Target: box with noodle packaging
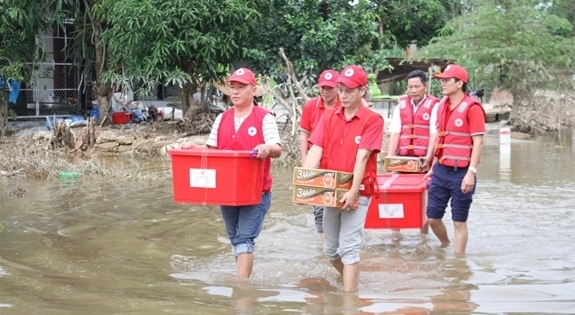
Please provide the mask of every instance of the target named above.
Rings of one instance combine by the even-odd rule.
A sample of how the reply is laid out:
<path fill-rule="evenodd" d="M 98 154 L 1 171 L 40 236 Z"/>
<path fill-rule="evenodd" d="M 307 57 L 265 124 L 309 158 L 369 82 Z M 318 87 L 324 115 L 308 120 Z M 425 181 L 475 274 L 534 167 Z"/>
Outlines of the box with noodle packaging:
<path fill-rule="evenodd" d="M 384 160 L 384 169 L 389 172 L 397 171 L 398 172 L 403 172 L 418 173 L 422 172 L 423 166 L 423 161 L 421 158 L 417 157 L 393 156 L 386 156 Z"/>
<path fill-rule="evenodd" d="M 295 203 L 302 204 L 306 204 L 320 206 L 337 207 L 341 207 L 344 205 L 339 202 L 347 190 L 342 190 L 333 188 L 319 187 L 308 186 L 300 185 L 294 185 L 293 202 Z M 358 205 L 358 198 L 356 198 L 353 204 L 350 208 L 353 209 L 357 209 Z"/>
<path fill-rule="evenodd" d="M 351 188 L 353 176 L 352 173 L 321 169 L 295 167 L 294 170 L 292 183 L 295 185 L 302 185 L 312 187 L 333 188 L 347 190 Z"/>

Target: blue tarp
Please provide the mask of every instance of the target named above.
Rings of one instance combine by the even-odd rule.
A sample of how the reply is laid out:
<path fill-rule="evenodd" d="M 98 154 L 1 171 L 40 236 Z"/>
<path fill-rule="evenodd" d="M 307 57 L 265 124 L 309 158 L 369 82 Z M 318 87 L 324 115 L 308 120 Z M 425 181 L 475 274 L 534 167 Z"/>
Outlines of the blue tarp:
<path fill-rule="evenodd" d="M 87 121 L 85 120 L 83 116 L 71 116 L 67 118 L 56 118 L 56 121 L 63 122 L 68 126 L 87 125 Z M 45 126 L 48 130 L 51 130 L 50 125 L 50 122 L 54 127 L 54 118 L 50 116 L 49 121 L 51 122 L 46 121 Z"/>
<path fill-rule="evenodd" d="M 18 81 L 10 79 L 6 83 L 2 77 L 0 77 L 0 88 L 4 87 L 9 90 L 8 102 L 11 103 L 16 103 L 19 94 L 20 88 L 20 84 Z"/>

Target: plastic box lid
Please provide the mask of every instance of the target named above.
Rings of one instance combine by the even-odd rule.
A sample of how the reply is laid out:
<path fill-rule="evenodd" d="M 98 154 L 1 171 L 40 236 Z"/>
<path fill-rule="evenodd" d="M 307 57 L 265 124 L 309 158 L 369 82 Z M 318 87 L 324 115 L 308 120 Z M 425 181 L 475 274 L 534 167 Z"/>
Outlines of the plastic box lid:
<path fill-rule="evenodd" d="M 224 157 L 256 157 L 257 152 L 246 150 L 225 150 L 209 149 L 205 150 L 187 149 L 171 149 L 167 151 L 170 155 L 191 156 Z"/>
<path fill-rule="evenodd" d="M 427 188 L 428 179 L 424 179 L 425 174 L 377 174 L 377 181 L 378 187 L 380 191 L 393 192 L 421 192 Z"/>

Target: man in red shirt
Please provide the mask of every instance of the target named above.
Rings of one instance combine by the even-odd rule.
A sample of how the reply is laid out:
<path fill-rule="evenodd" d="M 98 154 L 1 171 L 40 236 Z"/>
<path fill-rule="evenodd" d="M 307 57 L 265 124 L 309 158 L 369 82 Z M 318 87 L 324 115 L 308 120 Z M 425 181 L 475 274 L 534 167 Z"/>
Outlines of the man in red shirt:
<path fill-rule="evenodd" d="M 336 71 L 330 69 L 322 72 L 318 79 L 318 83 L 320 95 L 310 100 L 304 105 L 300 121 L 301 137 L 301 141 L 300 145 L 302 165 L 305 160 L 308 151 L 310 147 L 308 140 L 311 134 L 314 130 L 326 109 L 337 108 L 341 106 L 336 88 L 338 86 L 336 81 L 339 75 Z M 324 241 L 323 230 L 323 207 L 317 206 L 313 206 L 316 230 L 320 235 L 322 242 Z"/>
<path fill-rule="evenodd" d="M 455 230 L 454 243 L 454 251 L 458 254 L 465 253 L 468 237 L 467 219 L 475 190 L 477 167 L 480 161 L 483 145 L 483 136 L 486 132 L 485 123 L 485 113 L 481 104 L 474 98 L 466 94 L 468 79 L 467 71 L 462 67 L 453 64 L 447 66 L 443 73 L 436 75 L 435 78 L 440 79 L 443 93 L 446 97 L 440 102 L 437 114 L 437 123 L 438 135 L 435 147 L 435 163 L 427 175 L 432 177 L 429 185 L 427 213 L 429 225 L 443 246 L 448 246 L 450 242 L 446 227 L 442 221 L 448 203 L 451 199 L 452 217 Z"/>
<path fill-rule="evenodd" d="M 244 68 L 239 68 L 233 73 L 228 80 L 233 108 L 217 116 L 206 144 L 198 145 L 191 143 L 184 143 L 179 146 L 183 149 L 253 150 L 257 152 L 257 158 L 265 159 L 264 176 L 264 183 L 262 191 L 262 201 L 258 205 L 240 206 L 221 206 L 221 212 L 225 225 L 227 234 L 232 246 L 232 252 L 235 256 L 238 277 L 248 278 L 251 274 L 253 265 L 254 239 L 257 238 L 262 229 L 264 218 L 270 207 L 272 179 L 270 170 L 271 158 L 276 158 L 280 156 L 282 151 L 279 134 L 275 118 L 266 110 L 254 105 L 253 99 L 257 90 L 257 81 L 251 70 Z"/>
<path fill-rule="evenodd" d="M 357 288 L 359 280 L 359 252 L 368 207 L 375 190 L 377 163 L 377 155 L 382 146 L 384 118 L 362 105 L 362 98 L 365 93 L 368 82 L 366 72 L 360 66 L 347 66 L 340 74 L 337 80 L 338 84 L 338 94 L 342 107 L 325 111 L 309 140 L 312 145 L 303 164 L 304 167 L 316 168 L 319 163 L 320 168 L 353 173 L 353 180 L 351 188 L 343 196 L 340 201 L 344 205 L 340 208 L 332 207 L 324 207 L 323 225 L 325 241 L 324 246 L 324 251 L 331 263 L 343 277 L 344 291 L 351 291 Z M 349 209 L 359 195 L 359 207 L 355 210 Z"/>

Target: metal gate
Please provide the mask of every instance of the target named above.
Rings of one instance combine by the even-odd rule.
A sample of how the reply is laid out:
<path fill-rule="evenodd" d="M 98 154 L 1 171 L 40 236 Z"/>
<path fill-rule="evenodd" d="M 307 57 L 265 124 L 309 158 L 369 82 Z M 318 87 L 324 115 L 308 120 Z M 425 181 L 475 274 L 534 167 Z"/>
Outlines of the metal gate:
<path fill-rule="evenodd" d="M 10 104 L 10 108 L 19 118 L 50 116 L 66 116 L 80 114 L 79 97 L 79 68 L 75 57 L 70 48 L 73 43 L 73 24 L 65 24 L 64 29 L 58 28 L 50 34 L 38 39 L 44 45 L 46 53 L 46 61 L 38 64 L 37 70 L 32 70 L 32 84 L 28 85 L 22 83 L 17 102 Z M 32 63 L 27 66 L 32 67 Z"/>

